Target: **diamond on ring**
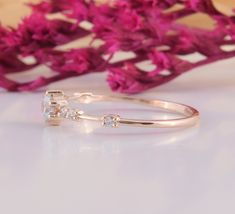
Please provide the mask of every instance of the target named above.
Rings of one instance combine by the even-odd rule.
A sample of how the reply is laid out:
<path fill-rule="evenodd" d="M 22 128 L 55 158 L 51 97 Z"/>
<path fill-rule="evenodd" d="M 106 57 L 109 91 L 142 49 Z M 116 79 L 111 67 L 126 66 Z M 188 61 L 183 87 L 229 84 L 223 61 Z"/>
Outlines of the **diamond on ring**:
<path fill-rule="evenodd" d="M 46 121 L 47 122 L 51 125 L 59 125 L 62 118 L 62 109 L 66 108 L 68 105 L 68 103 L 63 92 L 61 91 L 54 90 L 52 91 L 47 91 L 44 97 L 43 104 L 43 114 Z"/>
<path fill-rule="evenodd" d="M 119 122 L 120 118 L 120 117 L 119 115 L 115 115 L 111 114 L 109 115 L 105 115 L 103 118 L 103 126 L 108 127 L 118 127 Z"/>

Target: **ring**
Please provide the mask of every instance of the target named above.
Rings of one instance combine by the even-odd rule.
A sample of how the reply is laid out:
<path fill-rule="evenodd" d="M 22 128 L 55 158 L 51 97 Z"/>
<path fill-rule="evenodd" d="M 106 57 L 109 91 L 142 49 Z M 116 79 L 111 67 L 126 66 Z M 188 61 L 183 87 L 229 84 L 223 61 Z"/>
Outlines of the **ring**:
<path fill-rule="evenodd" d="M 161 100 L 151 100 L 132 97 L 126 96 L 102 95 L 95 95 L 91 93 L 75 93 L 71 95 L 66 95 L 63 91 L 57 90 L 51 90 L 46 92 L 44 97 L 43 104 L 43 111 L 44 117 L 47 123 L 51 125 L 59 125 L 63 119 L 68 119 L 74 121 L 86 120 L 97 121 L 101 123 L 105 127 L 118 127 L 122 125 L 143 127 L 162 128 L 169 128 L 186 127 L 195 125 L 199 120 L 199 112 L 192 107 L 183 104 Z M 163 110 L 167 112 L 173 113 L 181 116 L 174 119 L 152 120 L 134 119 L 124 118 L 119 115 L 114 114 L 100 115 L 101 116 L 87 114 L 80 109 L 70 107 L 70 103 L 82 103 L 87 104 L 99 101 L 122 101 L 145 105 L 146 106 L 152 107 Z"/>

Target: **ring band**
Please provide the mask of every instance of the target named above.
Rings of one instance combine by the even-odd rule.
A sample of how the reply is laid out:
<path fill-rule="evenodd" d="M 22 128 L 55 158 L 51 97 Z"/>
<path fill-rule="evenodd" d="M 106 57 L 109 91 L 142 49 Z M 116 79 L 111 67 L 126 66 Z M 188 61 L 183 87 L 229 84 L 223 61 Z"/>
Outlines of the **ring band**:
<path fill-rule="evenodd" d="M 125 96 L 101 95 L 95 95 L 91 93 L 75 93 L 71 95 L 67 95 L 62 91 L 56 90 L 46 91 L 44 98 L 43 105 L 43 113 L 46 121 L 51 125 L 60 125 L 60 122 L 64 119 L 69 119 L 74 121 L 85 120 L 100 121 L 103 126 L 108 127 L 118 127 L 122 125 L 144 127 L 163 128 L 186 127 L 195 125 L 199 120 L 199 112 L 192 107 L 183 104 L 160 100 L 153 100 L 143 99 Z M 98 101 L 124 101 L 133 103 L 140 104 L 155 108 L 164 110 L 168 112 L 183 115 L 179 118 L 174 119 L 158 120 L 129 119 L 115 114 L 111 114 L 100 116 L 96 116 L 87 114 L 83 111 L 79 109 L 69 107 L 70 102 L 76 102 L 89 104 Z"/>

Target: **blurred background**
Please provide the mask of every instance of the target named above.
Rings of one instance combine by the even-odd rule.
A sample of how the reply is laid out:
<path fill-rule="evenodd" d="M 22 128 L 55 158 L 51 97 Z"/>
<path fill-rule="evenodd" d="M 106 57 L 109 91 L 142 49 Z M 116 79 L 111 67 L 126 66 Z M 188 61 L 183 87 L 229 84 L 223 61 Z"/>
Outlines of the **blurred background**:
<path fill-rule="evenodd" d="M 19 23 L 20 19 L 30 13 L 30 9 L 26 6 L 27 3 L 32 2 L 36 3 L 41 1 L 39 0 L 0 0 L 0 22 L 4 25 L 16 26 L 18 22 Z M 213 24 L 209 17 L 206 16 L 202 14 L 198 14 L 197 16 L 188 17 L 185 19 L 180 21 L 189 23 L 194 26 L 200 25 L 199 26 L 201 27 L 210 28 Z M 213 2 L 217 9 L 227 14 L 231 14 L 232 12 L 232 8 L 235 8 L 235 0 L 213 0 Z M 98 2 L 104 2 L 108 0 L 106 0 L 95 0 Z M 200 21 L 203 20 L 203 22 Z"/>

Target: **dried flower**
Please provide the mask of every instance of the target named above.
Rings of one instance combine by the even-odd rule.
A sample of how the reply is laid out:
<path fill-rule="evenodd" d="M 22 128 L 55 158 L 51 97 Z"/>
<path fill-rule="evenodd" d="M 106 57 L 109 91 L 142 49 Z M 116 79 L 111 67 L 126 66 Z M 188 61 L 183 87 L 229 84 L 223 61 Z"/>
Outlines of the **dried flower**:
<path fill-rule="evenodd" d="M 164 0 L 160 1 L 154 0 L 117 0 L 111 4 L 97 4 L 92 0 L 45 0 L 35 5 L 30 4 L 34 12 L 30 16 L 22 20 L 22 22 L 16 29 L 0 26 L 0 87 L 10 91 L 18 91 L 33 90 L 59 80 L 93 72 L 107 72 L 107 80 L 112 90 L 124 93 L 137 93 L 152 88 L 170 81 L 178 76 L 199 66 L 235 56 L 235 51 L 224 51 L 221 46 L 235 44 L 235 16 L 228 16 L 218 11 L 211 0 Z M 53 73 L 51 77 L 41 76 L 32 81 L 22 83 L 8 78 L 8 74 L 21 72 L 33 68 L 39 65 L 44 65 L 50 68 Z M 214 29 L 204 29 L 191 27 L 181 23 L 177 20 L 198 13 L 207 14 L 214 22 Z M 93 42 L 97 39 L 104 41 L 98 48 L 91 45 L 84 48 L 70 49 L 66 50 L 58 49 L 59 46 L 80 38 L 88 36 L 93 36 Z M 112 63 L 112 56 L 119 51 L 134 52 L 134 58 Z M 205 57 L 194 63 L 184 60 L 180 57 L 198 52 Z M 150 61 L 154 66 L 153 70 L 147 72 L 139 68 L 136 64 L 146 60 Z M 56 18 L 48 20 L 47 16 L 56 13 L 62 13 L 67 19 L 63 20 Z M 34 57 L 35 63 L 28 65 L 22 60 L 26 56 Z M 89 31 L 79 25 L 84 21 L 91 23 L 92 27 Z M 183 6 L 176 10 L 168 10 L 176 4 Z"/>

